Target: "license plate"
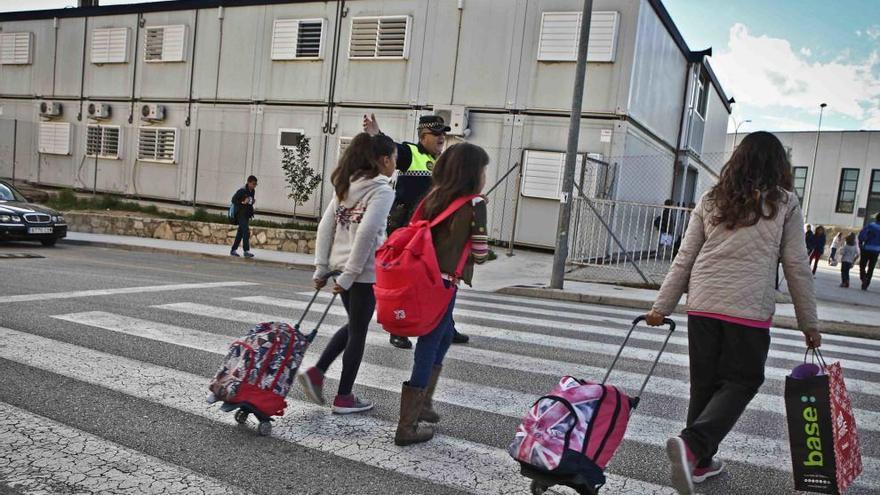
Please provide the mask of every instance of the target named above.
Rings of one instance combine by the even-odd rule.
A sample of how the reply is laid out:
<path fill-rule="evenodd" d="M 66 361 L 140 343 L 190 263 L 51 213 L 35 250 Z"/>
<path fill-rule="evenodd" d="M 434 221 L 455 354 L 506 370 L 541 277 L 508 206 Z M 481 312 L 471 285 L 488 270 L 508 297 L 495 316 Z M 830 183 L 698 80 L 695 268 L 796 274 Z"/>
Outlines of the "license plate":
<path fill-rule="evenodd" d="M 51 227 L 32 227 L 28 228 L 28 233 L 31 234 L 49 234 L 53 233 L 53 228 Z"/>

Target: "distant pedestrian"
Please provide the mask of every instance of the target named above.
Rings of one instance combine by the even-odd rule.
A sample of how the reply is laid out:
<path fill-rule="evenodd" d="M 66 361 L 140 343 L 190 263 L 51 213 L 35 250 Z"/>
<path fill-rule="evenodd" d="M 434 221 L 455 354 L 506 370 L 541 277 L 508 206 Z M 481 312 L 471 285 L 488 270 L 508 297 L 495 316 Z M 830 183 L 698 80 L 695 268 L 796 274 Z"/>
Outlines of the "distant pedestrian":
<path fill-rule="evenodd" d="M 863 228 L 858 237 L 861 252 L 860 269 L 860 277 L 862 284 L 862 290 L 866 291 L 870 285 L 874 270 L 880 255 L 880 212 L 875 215 L 874 221 Z"/>
<path fill-rule="evenodd" d="M 784 148 L 778 138 L 768 132 L 755 132 L 745 138 L 722 169 L 719 181 L 700 201 L 693 213 L 680 250 L 662 285 L 653 308 L 646 318 L 649 325 L 658 326 L 674 311 L 681 296 L 687 291 L 690 374 L 690 399 L 685 430 L 667 441 L 666 450 L 670 460 L 672 484 L 682 494 L 694 493 L 694 485 L 723 472 L 723 463 L 714 457 L 720 444 L 732 429 L 764 381 L 772 321 L 775 310 L 774 268 L 781 257 L 800 328 L 804 334 L 807 347 L 814 348 L 821 344 L 813 283 L 804 246 L 802 213 L 793 186 L 791 167 Z M 744 252 L 749 252 L 750 263 L 742 263 Z"/>
<path fill-rule="evenodd" d="M 451 129 L 440 115 L 423 115 L 418 120 L 418 143 L 401 142 L 397 143 L 397 167 L 398 175 L 395 187 L 395 201 L 388 222 L 388 236 L 395 230 L 408 224 L 416 208 L 432 187 L 432 175 L 434 166 L 444 149 L 448 133 Z M 372 135 L 382 134 L 375 114 L 363 116 L 363 130 Z M 403 349 L 412 349 L 412 343 L 409 338 L 390 334 L 389 339 L 393 346 Z M 453 344 L 464 344 L 469 342 L 469 336 L 457 331 L 453 322 L 454 333 Z"/>
<path fill-rule="evenodd" d="M 399 423 L 395 435 L 395 443 L 402 446 L 428 441 L 434 436 L 433 427 L 420 425 L 419 422 L 437 423 L 441 419 L 433 407 L 433 397 L 441 372 L 444 358 L 452 342 L 454 329 L 452 318 L 455 302 L 454 293 L 445 314 L 438 326 L 429 333 L 418 338 L 414 353 L 414 365 L 409 380 L 402 385 Z M 487 212 L 485 199 L 478 198 L 461 207 L 453 214 L 431 229 L 438 264 L 446 287 L 456 291 L 460 281 L 470 285 L 475 263 L 484 263 L 488 257 Z M 467 142 L 451 146 L 438 160 L 434 172 L 434 186 L 427 196 L 422 206 L 422 219 L 429 220 L 435 218 L 459 198 L 480 194 L 484 187 L 489 156 L 482 148 Z M 470 249 L 468 261 L 460 274 L 456 274 L 464 249 Z"/>
<path fill-rule="evenodd" d="M 841 279 L 842 281 L 840 286 L 844 288 L 849 288 L 850 284 L 850 271 L 859 257 L 859 250 L 856 244 L 856 237 L 854 233 L 850 233 L 845 239 L 844 244 L 840 249 Z"/>
<path fill-rule="evenodd" d="M 845 240 L 844 236 L 842 232 L 838 232 L 833 239 L 831 245 L 831 253 L 829 259 L 829 263 L 832 267 L 837 263 L 837 259 L 836 255 L 839 249 L 845 245 Z"/>
<path fill-rule="evenodd" d="M 824 253 L 824 251 L 827 241 L 824 226 L 816 226 L 815 232 L 809 258 L 812 265 L 812 273 L 815 275 L 818 265 L 818 263 Z"/>
<path fill-rule="evenodd" d="M 306 395 L 313 402 L 324 405 L 323 388 L 325 374 L 335 359 L 342 355 L 342 370 L 337 393 L 332 406 L 333 414 L 349 414 L 367 411 L 373 408 L 373 403 L 355 397 L 352 390 L 363 356 L 367 333 L 376 305 L 373 289 L 375 282 L 375 251 L 385 241 L 387 217 L 393 202 L 394 192 L 390 184 L 397 152 L 394 142 L 385 135 L 371 136 L 363 132 L 353 139 L 340 160 L 331 178 L 336 193 L 323 215 L 318 228 L 314 281 L 316 288 L 324 287 L 331 272 L 340 272 L 333 289 L 334 293 L 340 294 L 349 320 L 334 334 L 315 366 L 297 377 Z"/>
<path fill-rule="evenodd" d="M 812 227 L 810 224 L 806 224 L 805 229 L 806 229 L 805 234 L 805 241 L 808 257 L 811 255 L 813 248 L 815 235 Z"/>
<path fill-rule="evenodd" d="M 653 224 L 659 235 L 659 245 L 658 249 L 663 252 L 671 249 L 674 243 L 675 223 L 675 216 L 677 213 L 674 209 L 674 202 L 670 199 L 665 200 L 661 214 L 655 217 Z"/>
<path fill-rule="evenodd" d="M 255 257 L 250 251 L 250 237 L 249 224 L 250 220 L 254 215 L 255 191 L 258 182 L 256 177 L 252 175 L 248 177 L 246 184 L 235 193 L 232 199 L 232 203 L 234 206 L 234 216 L 238 229 L 230 252 L 231 256 L 238 257 L 238 246 L 243 243 L 244 257 L 249 258 Z"/>

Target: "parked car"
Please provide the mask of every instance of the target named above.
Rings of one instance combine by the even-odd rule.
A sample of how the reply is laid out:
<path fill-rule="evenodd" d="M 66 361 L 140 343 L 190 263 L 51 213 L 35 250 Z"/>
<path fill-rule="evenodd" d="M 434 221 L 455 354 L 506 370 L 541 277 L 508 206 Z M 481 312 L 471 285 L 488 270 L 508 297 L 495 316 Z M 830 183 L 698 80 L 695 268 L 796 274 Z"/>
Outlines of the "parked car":
<path fill-rule="evenodd" d="M 67 225 L 63 215 L 49 208 L 28 202 L 22 194 L 7 181 L 0 180 L 0 241 L 13 240 L 28 240 L 39 241 L 45 246 L 52 246 L 61 238 L 66 237 L 67 231 Z"/>

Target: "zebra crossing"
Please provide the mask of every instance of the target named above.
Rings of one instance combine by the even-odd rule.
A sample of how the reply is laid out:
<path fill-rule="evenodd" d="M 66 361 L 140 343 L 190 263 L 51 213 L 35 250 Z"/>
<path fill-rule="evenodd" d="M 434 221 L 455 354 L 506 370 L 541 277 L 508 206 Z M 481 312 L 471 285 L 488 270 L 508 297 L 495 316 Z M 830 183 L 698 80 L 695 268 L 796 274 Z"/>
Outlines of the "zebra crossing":
<path fill-rule="evenodd" d="M 396 405 L 401 382 L 408 378 L 412 352 L 390 348 L 386 334 L 374 324 L 368 335 L 365 357 L 358 376 L 358 392 L 378 402 L 376 412 L 367 415 L 331 416 L 328 409 L 306 402 L 297 390 L 289 396 L 287 414 L 275 424 L 271 440 L 413 480 L 408 493 L 528 494 L 528 484 L 504 449 L 519 418 L 535 399 L 564 374 L 600 379 L 635 315 L 632 310 L 585 304 L 552 302 L 467 290 L 460 293 L 455 315 L 457 329 L 472 336 L 471 345 L 452 347 L 435 399 L 444 417 L 438 437 L 426 444 L 398 449 L 391 441 L 396 423 Z M 0 359 L 145 402 L 145 408 L 159 408 L 203 420 L 215 430 L 237 432 L 233 417 L 204 402 L 210 371 L 177 362 L 162 362 L 149 354 L 153 348 L 218 364 L 234 335 L 261 321 L 297 321 L 312 293 L 278 294 L 249 283 L 247 296 L 188 298 L 185 284 L 179 284 L 173 301 L 48 314 L 62 328 L 136 342 L 144 356 L 123 355 L 51 336 L 0 326 Z M 181 466 L 161 455 L 144 453 L 27 410 L 0 402 L 6 421 L 0 421 L 0 482 L 50 494 L 53 486 L 74 486 L 86 492 L 100 485 L 104 493 L 250 493 L 255 487 L 217 471 Z M 790 461 L 782 395 L 785 374 L 805 358 L 800 332 L 774 329 L 766 383 L 718 454 L 729 464 L 729 473 L 699 489 L 703 493 L 749 493 L 760 482 L 761 493 L 792 493 Z M 683 427 L 688 391 L 687 323 L 679 317 L 679 326 L 631 422 L 622 450 L 609 467 L 609 481 L 601 493 L 618 494 L 673 493 L 665 484 L 664 441 Z M 880 482 L 880 362 L 880 341 L 828 335 L 823 344 L 825 359 L 842 361 L 863 444 L 864 473 L 850 493 L 876 493 Z M 663 332 L 645 327 L 636 330 L 611 381 L 632 393 L 637 389 L 662 340 Z M 303 365 L 312 364 L 346 314 L 340 303 L 334 305 Z M 315 308 L 302 325 L 313 328 L 320 314 Z M 327 372 L 331 381 L 339 378 L 340 362 Z M 335 490 L 331 483 L 320 493 L 355 493 Z M 48 453 L 50 461 L 41 462 L 38 453 Z M 322 294 L 318 301 L 327 302 L 330 295 Z M 112 458 L 113 468 L 100 463 Z M 57 460 L 57 469 L 45 467 Z"/>

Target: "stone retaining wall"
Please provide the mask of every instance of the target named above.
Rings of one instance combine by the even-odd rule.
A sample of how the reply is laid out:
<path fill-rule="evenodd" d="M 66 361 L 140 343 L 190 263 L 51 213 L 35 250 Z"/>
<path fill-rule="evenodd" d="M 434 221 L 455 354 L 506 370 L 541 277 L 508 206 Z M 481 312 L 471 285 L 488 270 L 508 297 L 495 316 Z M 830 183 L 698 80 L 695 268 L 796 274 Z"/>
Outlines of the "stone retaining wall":
<path fill-rule="evenodd" d="M 121 235 L 205 243 L 210 244 L 231 245 L 236 234 L 236 226 L 224 224 L 132 216 L 120 214 L 116 215 L 99 213 L 64 212 L 70 231 L 102 234 Z M 275 228 L 251 227 L 251 245 L 255 248 L 289 252 L 313 254 L 315 247 L 316 232 Z"/>

